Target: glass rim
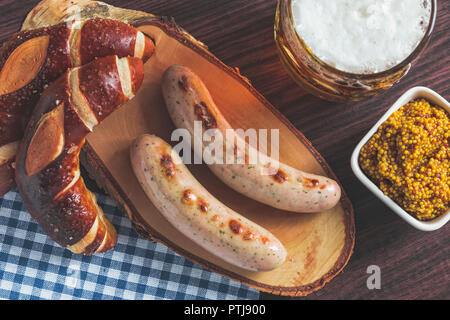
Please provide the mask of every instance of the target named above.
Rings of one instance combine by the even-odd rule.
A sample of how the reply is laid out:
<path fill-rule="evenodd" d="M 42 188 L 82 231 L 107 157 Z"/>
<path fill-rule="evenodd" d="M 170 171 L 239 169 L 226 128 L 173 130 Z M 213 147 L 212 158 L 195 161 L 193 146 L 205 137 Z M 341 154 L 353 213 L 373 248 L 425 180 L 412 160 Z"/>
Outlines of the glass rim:
<path fill-rule="evenodd" d="M 431 6 L 431 11 L 430 18 L 427 29 L 418 45 L 416 47 L 404 60 L 392 67 L 383 71 L 372 73 L 357 73 L 347 72 L 336 68 L 325 62 L 316 56 L 306 44 L 302 37 L 299 35 L 294 26 L 292 10 L 292 0 L 287 0 L 288 8 L 287 7 L 289 24 L 292 28 L 299 42 L 312 58 L 323 67 L 333 73 L 349 78 L 355 78 L 367 80 L 388 76 L 398 72 L 414 61 L 425 48 L 430 38 L 435 25 L 437 13 L 437 0 L 430 0 Z"/>

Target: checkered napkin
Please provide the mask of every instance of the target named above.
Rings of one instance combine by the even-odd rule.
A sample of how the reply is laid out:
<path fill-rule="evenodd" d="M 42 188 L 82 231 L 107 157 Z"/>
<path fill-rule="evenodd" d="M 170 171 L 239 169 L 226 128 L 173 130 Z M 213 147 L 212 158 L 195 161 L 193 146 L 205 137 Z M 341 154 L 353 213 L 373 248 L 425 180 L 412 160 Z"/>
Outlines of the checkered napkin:
<path fill-rule="evenodd" d="M 96 194 L 99 203 L 116 228 L 119 236 L 115 249 L 106 253 L 88 257 L 80 255 L 75 255 L 52 242 L 43 232 L 40 227 L 26 212 L 19 195 L 15 189 L 0 198 L 0 299 L 172 299 L 211 299 L 215 300 L 236 299 L 258 299 L 259 292 L 239 283 L 204 269 L 178 255 L 163 245 L 140 238 L 132 228 L 129 219 L 121 214 L 110 198 L 102 194 Z"/>

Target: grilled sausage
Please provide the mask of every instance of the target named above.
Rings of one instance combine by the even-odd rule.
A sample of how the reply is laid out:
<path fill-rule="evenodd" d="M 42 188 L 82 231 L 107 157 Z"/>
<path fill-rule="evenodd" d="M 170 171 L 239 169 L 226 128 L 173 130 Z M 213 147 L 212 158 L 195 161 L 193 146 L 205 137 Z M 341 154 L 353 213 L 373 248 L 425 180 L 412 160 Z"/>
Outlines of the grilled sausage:
<path fill-rule="evenodd" d="M 168 68 L 162 78 L 162 90 L 168 111 L 176 127 L 187 129 L 195 141 L 192 145 L 202 145 L 206 149 L 211 142 L 205 140 L 200 136 L 194 134 L 194 122 L 199 120 L 204 130 L 212 129 L 219 130 L 225 142 L 223 148 L 224 157 L 222 163 L 208 163 L 209 167 L 216 176 L 226 184 L 236 191 L 250 198 L 278 209 L 294 212 L 320 212 L 334 207 L 340 199 L 341 191 L 339 185 L 332 179 L 325 177 L 303 172 L 270 158 L 255 149 L 238 136 L 219 110 L 202 80 L 188 68 L 180 65 L 175 65 Z M 250 162 L 252 153 L 257 155 L 255 164 Z M 227 131 L 235 133 L 231 137 L 227 135 Z M 238 156 L 242 161 L 238 162 Z"/>
<path fill-rule="evenodd" d="M 178 156 L 166 142 L 153 135 L 143 135 L 134 142 L 131 149 L 131 163 L 136 176 L 148 197 L 170 223 L 178 230 L 211 253 L 236 266 L 253 271 L 269 271 L 281 265 L 286 260 L 286 250 L 277 238 L 268 231 L 227 207 L 207 191 L 191 174 Z"/>

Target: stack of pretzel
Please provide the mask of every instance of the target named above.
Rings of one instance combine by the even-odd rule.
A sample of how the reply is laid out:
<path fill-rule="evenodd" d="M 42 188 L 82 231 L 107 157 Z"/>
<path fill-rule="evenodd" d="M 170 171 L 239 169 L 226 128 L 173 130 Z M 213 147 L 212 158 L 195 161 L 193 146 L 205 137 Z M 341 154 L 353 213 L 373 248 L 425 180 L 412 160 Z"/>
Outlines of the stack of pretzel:
<path fill-rule="evenodd" d="M 16 183 L 27 210 L 53 240 L 74 252 L 88 255 L 107 251 L 115 246 L 117 239 L 116 231 L 96 202 L 95 196 L 87 189 L 80 174 L 79 153 L 87 135 L 99 123 L 125 102 L 134 96 L 142 84 L 144 73 L 143 64 L 152 54 L 155 48 L 152 40 L 128 24 L 111 19 L 96 18 L 88 20 L 74 20 L 46 27 L 19 32 L 6 41 L 0 49 L 0 194 L 6 194 Z"/>

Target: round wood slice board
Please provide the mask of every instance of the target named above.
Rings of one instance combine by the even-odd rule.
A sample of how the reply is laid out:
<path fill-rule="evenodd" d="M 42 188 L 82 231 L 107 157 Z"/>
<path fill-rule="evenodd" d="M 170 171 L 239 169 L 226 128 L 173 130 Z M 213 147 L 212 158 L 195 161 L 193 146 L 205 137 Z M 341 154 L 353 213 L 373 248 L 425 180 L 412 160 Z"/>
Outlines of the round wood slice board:
<path fill-rule="evenodd" d="M 145 195 L 132 171 L 129 156 L 129 148 L 135 138 L 144 133 L 156 134 L 170 143 L 170 137 L 174 127 L 165 108 L 160 86 L 162 74 L 172 63 L 188 66 L 204 80 L 220 110 L 234 128 L 279 129 L 280 143 L 280 160 L 301 170 L 337 179 L 325 161 L 304 136 L 291 124 L 235 70 L 225 65 L 198 43 L 184 33 L 175 23 L 162 20 L 149 19 L 134 25 L 155 40 L 156 54 L 145 64 L 145 80 L 137 96 L 110 116 L 89 135 L 84 149 L 83 162 L 88 171 L 98 184 L 106 189 L 130 217 L 137 232 L 143 237 L 163 243 L 179 254 L 213 271 L 229 277 L 256 289 L 280 295 L 299 296 L 305 295 L 321 288 L 342 270 L 351 256 L 355 238 L 353 210 L 345 191 L 340 202 L 334 209 L 325 212 L 310 214 L 289 213 L 263 205 L 235 192 L 216 178 L 206 165 L 189 165 L 192 172 L 211 193 L 228 206 L 272 232 L 285 246 L 288 252 L 288 258 L 282 266 L 270 272 L 250 272 L 231 265 L 204 250 L 170 225 Z"/>

